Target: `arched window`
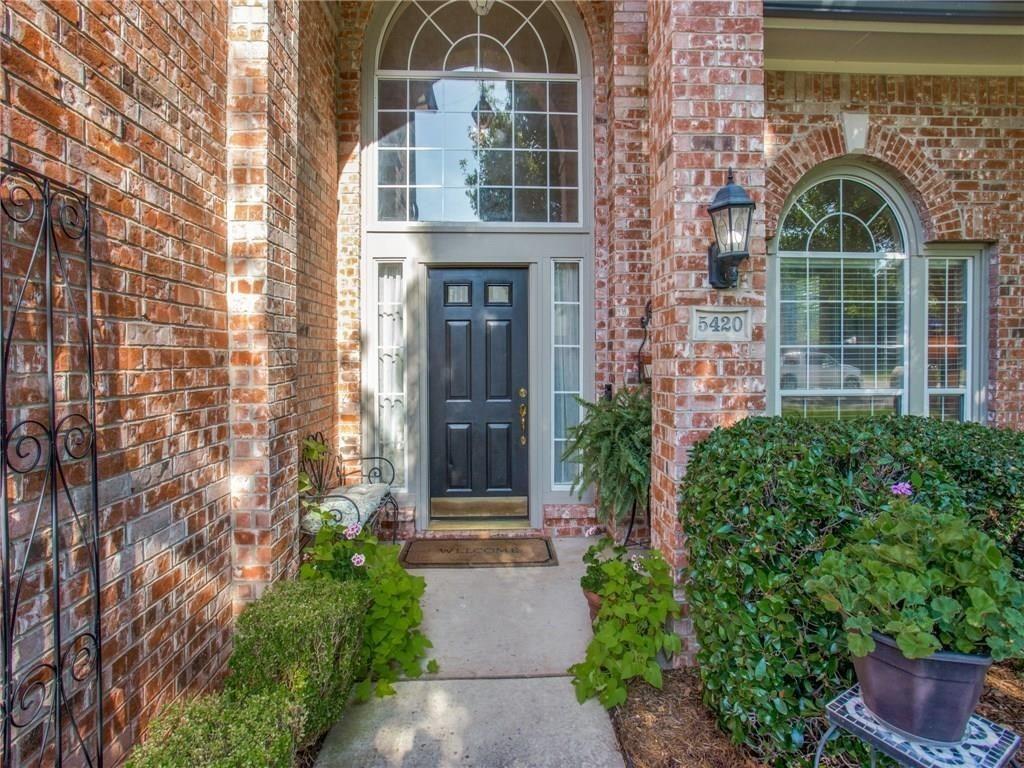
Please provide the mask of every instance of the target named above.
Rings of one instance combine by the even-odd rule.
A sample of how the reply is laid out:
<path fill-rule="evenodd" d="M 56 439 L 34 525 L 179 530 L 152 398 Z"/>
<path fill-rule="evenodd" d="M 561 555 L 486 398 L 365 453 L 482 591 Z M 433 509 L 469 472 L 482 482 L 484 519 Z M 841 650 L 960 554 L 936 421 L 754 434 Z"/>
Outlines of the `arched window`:
<path fill-rule="evenodd" d="M 577 52 L 564 20 L 554 3 L 535 0 L 497 0 L 489 2 L 415 0 L 399 5 L 386 27 L 377 62 L 376 95 L 377 220 L 383 222 L 524 222 L 535 224 L 571 224 L 579 222 L 580 79 Z"/>
<path fill-rule="evenodd" d="M 828 419 L 865 415 L 919 413 L 959 419 L 972 418 L 971 381 L 972 259 L 955 253 L 925 252 L 926 259 L 910 259 L 911 210 L 865 176 L 828 176 L 800 190 L 787 209 L 778 234 L 778 334 L 775 382 L 778 409 L 781 413 Z"/>

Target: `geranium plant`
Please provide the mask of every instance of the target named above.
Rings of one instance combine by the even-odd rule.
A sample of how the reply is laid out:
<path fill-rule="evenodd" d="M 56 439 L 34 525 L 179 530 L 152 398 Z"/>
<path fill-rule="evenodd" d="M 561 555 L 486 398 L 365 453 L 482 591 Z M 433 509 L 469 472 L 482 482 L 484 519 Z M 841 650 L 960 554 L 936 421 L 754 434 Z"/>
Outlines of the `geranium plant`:
<path fill-rule="evenodd" d="M 600 595 L 606 580 L 606 572 L 603 566 L 606 562 L 612 559 L 625 559 L 628 549 L 623 545 L 616 545 L 613 539 L 605 534 L 587 549 L 583 557 L 583 561 L 586 567 L 580 582 L 582 589 Z"/>
<path fill-rule="evenodd" d="M 847 645 L 854 656 L 862 657 L 875 650 L 873 631 L 893 637 L 903 655 L 910 659 L 923 658 L 941 650 L 991 656 L 995 661 L 1023 655 L 1024 644 L 1024 585 L 1013 577 L 1012 564 L 992 538 L 973 527 L 964 516 L 936 512 L 907 500 L 913 490 L 905 482 L 892 487 L 896 500 L 875 518 L 866 519 L 843 549 L 826 553 L 805 586 L 830 609 L 842 615 Z"/>
<path fill-rule="evenodd" d="M 401 672 L 410 678 L 422 675 L 421 663 L 431 643 L 420 629 L 423 616 L 420 600 L 425 590 L 425 581 L 422 577 L 409 574 L 398 561 L 398 548 L 381 543 L 366 529 L 357 523 L 346 526 L 327 522 L 316 535 L 313 543 L 306 551 L 306 561 L 300 568 L 299 576 L 303 579 L 329 578 L 340 581 L 359 580 L 368 582 L 372 602 L 365 619 L 363 652 L 360 664 L 366 676 L 355 685 L 356 700 L 364 701 L 374 694 L 383 697 L 394 692 L 393 684 Z M 426 667 L 429 672 L 437 672 L 437 661 L 431 660 Z"/>

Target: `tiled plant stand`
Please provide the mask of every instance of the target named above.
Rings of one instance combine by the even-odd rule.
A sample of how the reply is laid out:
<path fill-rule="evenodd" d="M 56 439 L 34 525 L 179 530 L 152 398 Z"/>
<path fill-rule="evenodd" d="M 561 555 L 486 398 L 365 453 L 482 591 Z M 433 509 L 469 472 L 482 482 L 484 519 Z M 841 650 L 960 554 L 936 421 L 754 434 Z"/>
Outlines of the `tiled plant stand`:
<path fill-rule="evenodd" d="M 872 767 L 876 764 L 876 756 L 880 752 L 909 768 L 1002 768 L 1007 765 L 1019 768 L 1015 756 L 1021 744 L 1021 738 L 1013 732 L 977 715 L 971 717 L 965 738 L 954 746 L 943 746 L 914 740 L 893 729 L 875 716 L 865 705 L 861 696 L 859 686 L 854 686 L 837 697 L 827 705 L 826 712 L 830 726 L 818 744 L 814 764 L 815 768 L 819 765 L 828 742 L 844 731 L 858 738 L 870 747 Z"/>

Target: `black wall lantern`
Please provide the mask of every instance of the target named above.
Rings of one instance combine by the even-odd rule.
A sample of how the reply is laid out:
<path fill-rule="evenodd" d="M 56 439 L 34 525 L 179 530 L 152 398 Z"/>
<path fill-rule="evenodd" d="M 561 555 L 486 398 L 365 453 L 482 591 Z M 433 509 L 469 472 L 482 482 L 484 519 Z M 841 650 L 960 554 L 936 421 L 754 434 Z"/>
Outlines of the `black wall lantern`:
<path fill-rule="evenodd" d="M 748 244 L 751 221 L 755 204 L 744 189 L 735 182 L 731 167 L 728 173 L 728 183 L 716 193 L 714 200 L 707 208 L 713 224 L 715 241 L 709 248 L 708 259 L 709 281 L 714 288 L 720 289 L 734 287 L 738 281 L 740 262 L 749 256 Z"/>

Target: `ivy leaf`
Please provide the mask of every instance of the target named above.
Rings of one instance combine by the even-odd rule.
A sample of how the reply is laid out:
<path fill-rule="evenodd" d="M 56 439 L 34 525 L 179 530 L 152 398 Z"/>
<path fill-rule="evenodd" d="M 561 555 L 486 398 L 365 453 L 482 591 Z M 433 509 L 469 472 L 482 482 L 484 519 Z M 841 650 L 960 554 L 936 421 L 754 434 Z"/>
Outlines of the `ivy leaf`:
<path fill-rule="evenodd" d="M 650 685 L 658 689 L 662 688 L 663 682 L 662 671 L 659 665 L 656 661 L 650 661 L 645 668 L 643 676 L 645 681 Z"/>

